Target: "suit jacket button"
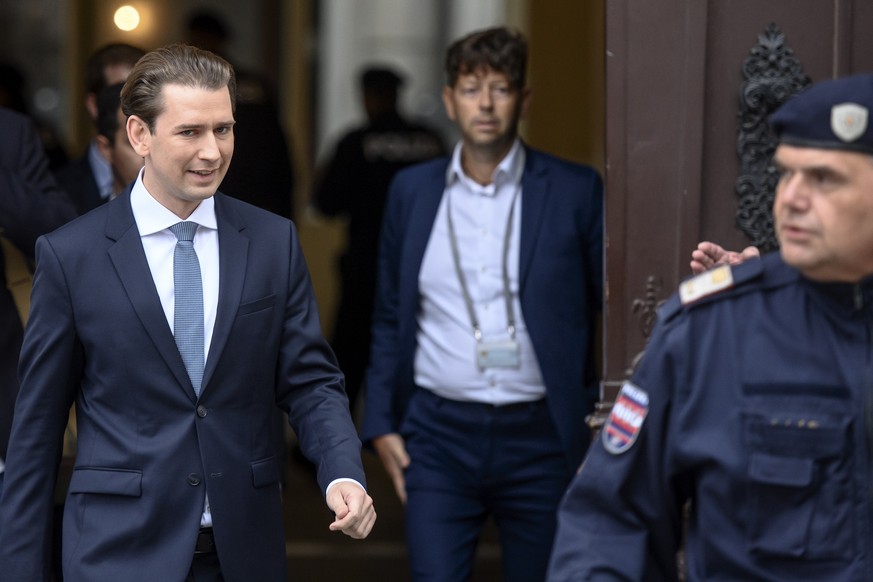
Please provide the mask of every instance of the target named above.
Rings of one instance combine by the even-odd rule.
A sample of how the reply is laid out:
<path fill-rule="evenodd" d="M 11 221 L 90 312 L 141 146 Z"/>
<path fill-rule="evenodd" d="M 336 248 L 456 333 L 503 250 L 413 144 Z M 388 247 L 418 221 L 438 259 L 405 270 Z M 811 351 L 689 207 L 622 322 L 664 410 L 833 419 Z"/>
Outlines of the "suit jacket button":
<path fill-rule="evenodd" d="M 202 405 L 198 405 L 196 409 L 196 414 L 197 412 L 198 417 L 203 418 L 207 416 L 208 412 L 206 407 Z"/>
<path fill-rule="evenodd" d="M 188 475 L 187 480 L 190 486 L 197 486 L 200 484 L 201 480 L 200 476 L 194 473 L 192 473 Z"/>

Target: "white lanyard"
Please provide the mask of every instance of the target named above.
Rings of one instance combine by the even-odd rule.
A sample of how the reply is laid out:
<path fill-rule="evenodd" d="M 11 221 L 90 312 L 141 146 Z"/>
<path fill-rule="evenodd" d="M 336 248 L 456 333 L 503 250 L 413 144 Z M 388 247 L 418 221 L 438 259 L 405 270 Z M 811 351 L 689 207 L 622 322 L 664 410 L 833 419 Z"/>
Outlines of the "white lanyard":
<path fill-rule="evenodd" d="M 446 205 L 448 230 L 454 265 L 473 330 L 476 341 L 480 342 L 482 338 L 482 332 L 461 266 L 457 239 L 452 218 L 451 205 L 451 190 L 447 195 Z M 508 254 L 511 237 L 515 204 L 520 190 L 520 185 L 516 184 L 515 190 L 510 206 L 504 240 L 502 256 L 502 269 L 503 291 L 507 314 L 507 328 L 511 340 L 515 339 L 515 323 L 507 265 L 508 261 Z"/>

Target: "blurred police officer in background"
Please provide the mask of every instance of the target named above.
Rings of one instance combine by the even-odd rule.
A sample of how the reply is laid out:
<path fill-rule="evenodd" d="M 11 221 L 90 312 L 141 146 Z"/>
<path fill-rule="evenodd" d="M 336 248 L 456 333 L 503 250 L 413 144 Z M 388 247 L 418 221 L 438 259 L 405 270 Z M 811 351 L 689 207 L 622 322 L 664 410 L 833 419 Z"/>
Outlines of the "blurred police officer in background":
<path fill-rule="evenodd" d="M 347 219 L 347 243 L 339 262 L 341 292 L 331 343 L 345 376 L 350 405 L 354 406 L 369 359 L 370 330 L 376 285 L 376 264 L 379 235 L 384 208 L 391 180 L 398 171 L 410 165 L 444 155 L 445 149 L 440 137 L 433 129 L 410 120 L 400 113 L 398 103 L 399 91 L 404 81 L 400 74 L 391 68 L 373 66 L 365 68 L 360 77 L 361 99 L 368 121 L 341 138 L 332 157 L 319 177 L 314 194 L 314 203 L 321 213 Z"/>

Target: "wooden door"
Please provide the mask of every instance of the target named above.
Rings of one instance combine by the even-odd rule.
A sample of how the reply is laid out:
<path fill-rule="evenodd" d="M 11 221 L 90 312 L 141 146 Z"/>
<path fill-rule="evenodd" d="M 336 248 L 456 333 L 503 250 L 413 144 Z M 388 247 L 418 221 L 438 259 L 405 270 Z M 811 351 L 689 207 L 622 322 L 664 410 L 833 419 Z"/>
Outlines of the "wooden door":
<path fill-rule="evenodd" d="M 682 278 L 690 275 L 690 253 L 699 240 L 713 240 L 735 250 L 755 242 L 767 246 L 768 184 L 753 186 L 770 161 L 760 145 L 767 142 L 765 115 L 780 101 L 809 82 L 873 69 L 873 3 L 868 0 L 606 0 L 606 286 L 604 317 L 604 401 L 609 403 L 645 344 L 657 306 L 674 292 Z"/>

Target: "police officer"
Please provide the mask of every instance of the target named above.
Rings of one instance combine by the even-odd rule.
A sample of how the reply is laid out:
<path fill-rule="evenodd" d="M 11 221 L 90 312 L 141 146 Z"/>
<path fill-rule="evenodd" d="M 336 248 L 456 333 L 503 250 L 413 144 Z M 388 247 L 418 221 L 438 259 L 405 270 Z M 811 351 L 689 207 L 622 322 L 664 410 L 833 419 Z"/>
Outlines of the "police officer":
<path fill-rule="evenodd" d="M 391 180 L 398 171 L 410 165 L 443 155 L 445 150 L 442 140 L 433 129 L 406 119 L 399 111 L 398 96 L 404 78 L 391 68 L 370 66 L 361 73 L 360 84 L 362 103 L 368 119 L 366 124 L 346 134 L 338 143 L 334 154 L 321 175 L 314 192 L 314 202 L 319 211 L 330 216 L 340 216 L 348 220 L 346 249 L 340 260 L 341 293 L 331 343 L 345 376 L 350 405 L 354 406 L 369 358 L 371 315 L 375 298 L 377 249 L 383 212 Z"/>
<path fill-rule="evenodd" d="M 722 265 L 686 281 L 664 307 L 642 362 L 618 396 L 613 411 L 562 503 L 549 580 L 677 580 L 677 552 L 684 541 L 687 580 L 870 580 L 873 575 L 873 293 L 873 118 L 873 75 L 861 75 L 820 83 L 787 101 L 769 120 L 779 140 L 773 161 L 781 172 L 773 212 L 781 251 L 734 266 Z"/>

